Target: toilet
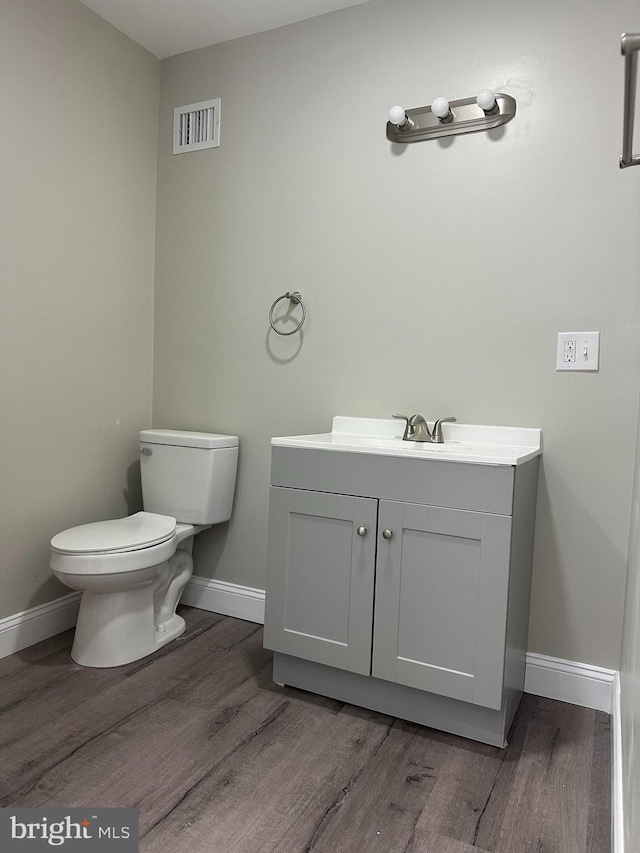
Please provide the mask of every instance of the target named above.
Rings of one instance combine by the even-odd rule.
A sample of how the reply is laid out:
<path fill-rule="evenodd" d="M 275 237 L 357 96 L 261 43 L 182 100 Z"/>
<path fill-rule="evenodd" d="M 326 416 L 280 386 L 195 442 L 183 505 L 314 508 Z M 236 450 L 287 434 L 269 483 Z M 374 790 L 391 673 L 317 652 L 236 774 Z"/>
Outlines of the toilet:
<path fill-rule="evenodd" d="M 57 534 L 51 541 L 51 568 L 60 581 L 73 589 L 83 591 L 71 655 L 78 664 L 89 667 L 115 667 L 143 658 L 182 634 L 186 628 L 184 619 L 175 612 L 181 594 L 193 571 L 191 548 L 194 536 L 213 525 L 227 521 L 231 516 L 235 488 L 239 441 L 237 436 L 170 430 L 153 429 L 140 432 L 140 460 L 144 511 L 124 518 L 80 525 Z"/>

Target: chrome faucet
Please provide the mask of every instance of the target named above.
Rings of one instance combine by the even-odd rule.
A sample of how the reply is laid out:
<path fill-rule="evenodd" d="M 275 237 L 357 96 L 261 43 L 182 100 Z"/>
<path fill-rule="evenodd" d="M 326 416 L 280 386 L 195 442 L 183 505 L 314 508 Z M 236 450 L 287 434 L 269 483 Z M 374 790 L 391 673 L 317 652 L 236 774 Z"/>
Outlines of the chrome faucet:
<path fill-rule="evenodd" d="M 454 422 L 458 419 L 452 416 L 441 418 L 435 421 L 433 431 L 430 431 L 426 421 L 422 415 L 416 414 L 409 416 L 394 413 L 392 417 L 405 420 L 406 424 L 402 440 L 437 443 L 444 443 L 442 431 L 442 423 L 449 422 Z"/>

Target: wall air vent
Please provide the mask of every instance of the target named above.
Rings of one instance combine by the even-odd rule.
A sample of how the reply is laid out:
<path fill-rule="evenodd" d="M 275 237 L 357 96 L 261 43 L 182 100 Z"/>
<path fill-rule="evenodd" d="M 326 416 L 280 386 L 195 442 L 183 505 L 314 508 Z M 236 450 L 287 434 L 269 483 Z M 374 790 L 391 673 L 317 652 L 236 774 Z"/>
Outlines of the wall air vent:
<path fill-rule="evenodd" d="M 220 143 L 220 122 L 221 98 L 210 100 L 174 108 L 173 143 L 173 154 L 183 153 L 207 148 L 218 147 Z"/>

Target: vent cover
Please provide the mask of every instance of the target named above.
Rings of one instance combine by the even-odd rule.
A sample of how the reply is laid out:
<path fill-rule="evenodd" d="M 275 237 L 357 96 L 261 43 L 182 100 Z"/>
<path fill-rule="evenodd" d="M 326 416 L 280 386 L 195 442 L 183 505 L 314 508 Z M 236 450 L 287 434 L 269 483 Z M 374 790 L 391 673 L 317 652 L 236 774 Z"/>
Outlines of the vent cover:
<path fill-rule="evenodd" d="M 207 148 L 218 147 L 220 143 L 220 120 L 221 98 L 211 100 L 174 108 L 173 147 L 173 154 L 183 153 Z"/>

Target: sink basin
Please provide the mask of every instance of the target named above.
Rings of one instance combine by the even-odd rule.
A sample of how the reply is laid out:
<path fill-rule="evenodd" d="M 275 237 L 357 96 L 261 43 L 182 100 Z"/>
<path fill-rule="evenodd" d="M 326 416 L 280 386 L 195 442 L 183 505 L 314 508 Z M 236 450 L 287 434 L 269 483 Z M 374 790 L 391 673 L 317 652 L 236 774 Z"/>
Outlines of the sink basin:
<path fill-rule="evenodd" d="M 393 419 L 354 418 L 337 416 L 333 418 L 332 431 L 327 433 L 272 438 L 272 445 L 304 448 L 318 450 L 397 456 L 416 459 L 463 462 L 477 464 L 514 466 L 525 462 L 542 453 L 542 434 L 540 429 L 521 427 L 511 427 L 447 423 L 443 424 L 444 444 L 404 441 L 402 437 L 404 425 Z M 429 421 L 429 428 L 433 428 L 433 421 Z"/>

